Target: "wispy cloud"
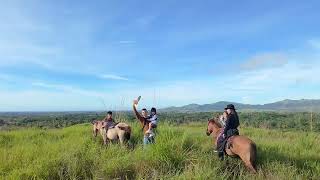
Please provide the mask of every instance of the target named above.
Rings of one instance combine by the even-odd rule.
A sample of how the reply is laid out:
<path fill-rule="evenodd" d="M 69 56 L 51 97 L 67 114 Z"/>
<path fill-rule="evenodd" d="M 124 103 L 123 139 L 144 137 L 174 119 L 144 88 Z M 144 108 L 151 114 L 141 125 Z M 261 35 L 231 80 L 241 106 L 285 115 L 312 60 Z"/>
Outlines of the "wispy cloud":
<path fill-rule="evenodd" d="M 320 50 L 320 39 L 312 39 L 307 42 L 312 46 L 312 47 Z"/>
<path fill-rule="evenodd" d="M 286 54 L 285 53 L 281 53 L 274 52 L 270 53 L 263 53 L 255 55 L 246 61 L 241 65 L 241 68 L 245 70 L 252 70 L 264 68 L 277 67 L 281 67 L 288 63 L 288 58 Z"/>
<path fill-rule="evenodd" d="M 6 74 L 0 74 L 0 80 L 7 81 L 11 81 L 15 78 L 11 76 Z"/>
<path fill-rule="evenodd" d="M 39 82 L 34 82 L 33 81 L 32 86 L 43 87 L 41 88 L 51 89 L 59 91 L 67 92 L 75 94 L 87 96 L 92 97 L 104 97 L 105 95 L 105 94 L 98 92 L 88 90 L 80 89 L 82 88 L 77 88 L 72 86 L 59 84 L 54 84 Z"/>
<path fill-rule="evenodd" d="M 120 41 L 119 40 L 119 44 L 132 44 L 136 43 L 136 41 L 124 40 Z"/>
<path fill-rule="evenodd" d="M 121 76 L 110 74 L 103 74 L 98 76 L 101 77 L 99 78 L 105 79 L 118 80 L 127 81 L 130 79 Z"/>
<path fill-rule="evenodd" d="M 145 28 L 151 25 L 152 23 L 153 22 L 154 22 L 157 16 L 153 15 L 149 15 L 151 16 L 147 16 L 141 17 L 137 19 L 136 20 L 137 25 L 143 28 Z"/>

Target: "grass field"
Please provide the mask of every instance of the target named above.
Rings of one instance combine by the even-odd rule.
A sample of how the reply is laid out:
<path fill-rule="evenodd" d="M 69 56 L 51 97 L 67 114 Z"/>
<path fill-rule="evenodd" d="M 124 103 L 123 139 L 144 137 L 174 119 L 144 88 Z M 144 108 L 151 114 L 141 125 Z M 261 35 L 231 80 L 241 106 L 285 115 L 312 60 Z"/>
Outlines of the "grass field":
<path fill-rule="evenodd" d="M 44 130 L 29 128 L 10 131 L 0 131 L 0 179 L 7 179 L 209 179 L 320 179 L 320 137 L 319 133 L 297 132 L 291 131 L 285 132 L 272 130 L 249 128 L 242 128 L 241 133 L 246 135 L 255 141 L 258 147 L 258 174 L 254 175 L 247 171 L 239 159 L 229 158 L 223 162 L 219 161 L 212 149 L 212 138 L 205 135 L 206 124 L 193 124 L 178 126 L 172 126 L 165 124 L 160 125 L 156 144 L 143 149 L 141 128 L 136 124 L 132 124 L 134 132 L 130 144 L 130 148 L 121 147 L 115 143 L 106 147 L 102 145 L 102 138 L 92 139 L 91 124 L 79 124 L 68 128 Z"/>

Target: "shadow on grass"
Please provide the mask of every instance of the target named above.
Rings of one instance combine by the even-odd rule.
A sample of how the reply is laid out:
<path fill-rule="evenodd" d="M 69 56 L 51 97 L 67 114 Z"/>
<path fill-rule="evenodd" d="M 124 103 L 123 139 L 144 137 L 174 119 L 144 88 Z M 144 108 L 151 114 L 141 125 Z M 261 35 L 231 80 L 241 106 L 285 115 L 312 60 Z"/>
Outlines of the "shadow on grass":
<path fill-rule="evenodd" d="M 317 175 L 319 173 L 317 167 L 320 163 L 320 157 L 312 157 L 308 156 L 298 157 L 292 154 L 287 154 L 281 153 L 279 149 L 274 147 L 269 147 L 266 149 L 258 148 L 258 155 L 257 162 L 258 168 L 264 165 L 268 165 L 270 163 L 276 162 L 278 163 L 285 164 L 289 166 L 293 166 L 297 168 L 298 172 L 302 173 L 308 171 L 309 171 L 311 176 Z"/>

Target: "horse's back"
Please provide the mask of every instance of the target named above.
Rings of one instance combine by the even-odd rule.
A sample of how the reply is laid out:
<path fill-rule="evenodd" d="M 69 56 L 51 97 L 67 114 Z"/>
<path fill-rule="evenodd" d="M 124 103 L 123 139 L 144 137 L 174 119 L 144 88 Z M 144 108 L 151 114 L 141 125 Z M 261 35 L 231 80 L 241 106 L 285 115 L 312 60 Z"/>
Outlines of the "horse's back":
<path fill-rule="evenodd" d="M 125 132 L 126 133 L 130 133 L 131 135 L 131 128 L 128 124 L 124 123 L 118 123 L 116 126 L 116 128 L 120 130 L 121 132 L 121 130 Z"/>
<path fill-rule="evenodd" d="M 130 133 L 131 135 L 131 128 L 128 124 L 121 122 L 119 123 L 118 123 L 115 127 L 108 130 L 108 135 L 107 135 L 109 139 L 118 139 L 119 136 L 123 136 L 127 133 Z"/>
<path fill-rule="evenodd" d="M 256 147 L 255 143 L 252 140 L 245 136 L 241 135 L 237 136 L 235 136 L 231 137 L 229 142 L 231 145 L 230 144 L 230 149 L 234 154 L 238 154 L 242 152 L 251 151 L 251 149 Z"/>
<path fill-rule="evenodd" d="M 128 124 L 121 122 L 117 124 L 116 127 L 130 127 Z"/>
<path fill-rule="evenodd" d="M 251 144 L 255 144 L 254 143 L 251 139 L 246 136 L 240 135 L 236 136 L 235 135 L 233 140 L 235 141 L 238 141 L 245 144 L 247 143 Z"/>

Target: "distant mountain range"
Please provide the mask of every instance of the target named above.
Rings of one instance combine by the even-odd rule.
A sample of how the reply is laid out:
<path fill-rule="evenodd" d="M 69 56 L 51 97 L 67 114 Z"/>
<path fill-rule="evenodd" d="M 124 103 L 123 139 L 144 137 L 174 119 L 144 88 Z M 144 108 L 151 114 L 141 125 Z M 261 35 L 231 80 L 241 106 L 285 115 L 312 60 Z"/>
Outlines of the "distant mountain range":
<path fill-rule="evenodd" d="M 257 105 L 245 104 L 233 102 L 222 101 L 210 104 L 205 104 L 201 105 L 197 104 L 191 104 L 179 107 L 170 107 L 162 109 L 161 110 L 161 111 L 172 112 L 172 111 L 179 112 L 203 112 L 218 111 L 222 111 L 227 104 L 234 104 L 237 110 L 242 111 L 278 111 L 299 112 L 320 111 L 320 100 L 313 99 L 309 99 L 293 100 L 287 99 L 285 100 L 261 105 Z"/>

